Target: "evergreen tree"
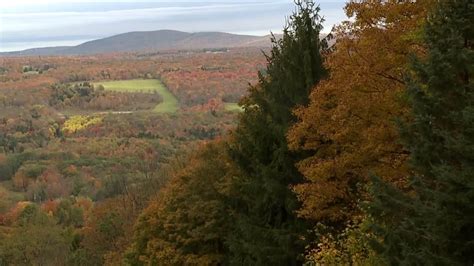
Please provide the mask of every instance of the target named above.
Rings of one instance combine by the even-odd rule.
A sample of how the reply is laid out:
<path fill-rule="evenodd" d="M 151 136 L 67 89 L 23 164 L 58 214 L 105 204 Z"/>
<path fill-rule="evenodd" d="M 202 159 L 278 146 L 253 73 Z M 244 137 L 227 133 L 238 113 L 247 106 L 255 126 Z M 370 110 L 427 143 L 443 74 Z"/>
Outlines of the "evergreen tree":
<path fill-rule="evenodd" d="M 474 4 L 472 0 L 443 0 L 437 2 L 437 7 L 428 18 L 423 37 L 427 46 L 428 52 L 426 60 L 414 60 L 412 69 L 413 75 L 409 78 L 408 93 L 413 112 L 412 119 L 401 126 L 401 135 L 405 145 L 411 154 L 411 163 L 416 176 L 411 183 L 411 187 L 407 193 L 376 180 L 374 188 L 375 200 L 369 209 L 377 220 L 376 228 L 380 230 L 383 241 L 379 247 L 390 264 L 427 265 L 472 265 L 474 261 L 474 85 L 472 81 L 474 68 Z"/>
<path fill-rule="evenodd" d="M 296 1 L 297 8 L 284 29 L 282 39 L 272 38 L 273 46 L 270 54 L 266 55 L 268 63 L 266 71 L 259 73 L 259 83 L 249 89 L 249 95 L 241 101 L 245 112 L 241 115 L 237 129 L 233 133 L 233 139 L 230 143 L 230 154 L 240 167 L 244 174 L 234 180 L 234 194 L 231 198 L 235 219 L 235 230 L 227 242 L 231 254 L 231 263 L 251 265 L 291 265 L 298 264 L 298 256 L 304 252 L 304 242 L 301 237 L 306 227 L 303 221 L 297 218 L 295 212 L 300 207 L 290 186 L 300 182 L 303 178 L 294 166 L 300 156 L 289 151 L 286 139 L 287 130 L 295 121 L 292 111 L 297 105 L 307 105 L 310 91 L 326 75 L 321 52 L 327 46 L 325 41 L 320 40 L 322 18 L 318 15 L 319 9 L 313 2 L 314 1 Z"/>

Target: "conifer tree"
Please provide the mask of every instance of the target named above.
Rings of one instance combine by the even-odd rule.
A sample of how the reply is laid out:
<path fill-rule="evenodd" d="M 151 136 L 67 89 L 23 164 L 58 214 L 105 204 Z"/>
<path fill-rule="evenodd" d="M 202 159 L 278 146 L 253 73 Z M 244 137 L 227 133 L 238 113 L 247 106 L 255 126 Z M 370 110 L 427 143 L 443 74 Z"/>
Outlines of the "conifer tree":
<path fill-rule="evenodd" d="M 266 71 L 259 74 L 259 83 L 249 89 L 249 95 L 241 101 L 245 112 L 241 115 L 237 129 L 233 133 L 233 139 L 230 143 L 230 153 L 244 174 L 234 180 L 234 194 L 231 198 L 235 219 L 235 229 L 227 243 L 231 254 L 231 263 L 246 265 L 293 265 L 298 263 L 298 256 L 304 252 L 304 244 L 301 237 L 306 227 L 302 221 L 297 218 L 295 211 L 300 207 L 290 186 L 302 181 L 302 176 L 294 166 L 300 156 L 289 151 L 286 139 L 287 130 L 295 121 L 292 111 L 294 107 L 307 104 L 310 91 L 326 74 L 321 53 L 327 46 L 325 41 L 320 40 L 322 18 L 318 15 L 319 7 L 312 1 L 296 1 L 297 8 L 284 29 L 282 39 L 272 38 L 273 46 L 267 57 L 268 62 Z"/>
<path fill-rule="evenodd" d="M 375 202 L 368 208 L 376 220 L 376 229 L 380 229 L 382 242 L 378 247 L 390 264 L 425 265 L 472 265 L 474 261 L 474 86 L 473 82 L 474 62 L 473 42 L 474 38 L 474 3 L 470 0 L 440 0 L 427 21 L 423 37 L 428 48 L 427 58 L 414 60 L 408 86 L 408 94 L 412 109 L 412 118 L 401 125 L 401 135 L 405 145 L 411 154 L 411 164 L 415 173 L 410 191 L 403 192 L 377 180 L 374 185 Z"/>

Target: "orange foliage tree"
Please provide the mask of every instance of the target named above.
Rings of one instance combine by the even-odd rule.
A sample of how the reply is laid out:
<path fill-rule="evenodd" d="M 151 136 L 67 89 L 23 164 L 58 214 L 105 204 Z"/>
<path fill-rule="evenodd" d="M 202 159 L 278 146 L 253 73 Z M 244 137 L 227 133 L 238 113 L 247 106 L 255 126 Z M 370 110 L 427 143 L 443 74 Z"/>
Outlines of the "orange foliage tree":
<path fill-rule="evenodd" d="M 330 71 L 330 77 L 314 89 L 310 97 L 310 104 L 295 111 L 299 121 L 288 133 L 290 148 L 294 150 L 304 150 L 311 155 L 298 163 L 298 168 L 308 181 L 293 187 L 303 205 L 298 214 L 305 218 L 340 228 L 357 212 L 357 205 L 364 194 L 364 185 L 372 173 L 385 179 L 402 185 L 408 171 L 406 164 L 407 153 L 399 143 L 397 130 L 394 120 L 407 114 L 406 104 L 401 97 L 404 87 L 404 73 L 411 53 L 423 53 L 423 48 L 417 38 L 418 27 L 422 24 L 431 1 L 350 1 L 346 7 L 347 16 L 355 18 L 354 22 L 345 22 L 334 30 L 336 41 L 332 54 L 328 56 L 326 64 Z"/>

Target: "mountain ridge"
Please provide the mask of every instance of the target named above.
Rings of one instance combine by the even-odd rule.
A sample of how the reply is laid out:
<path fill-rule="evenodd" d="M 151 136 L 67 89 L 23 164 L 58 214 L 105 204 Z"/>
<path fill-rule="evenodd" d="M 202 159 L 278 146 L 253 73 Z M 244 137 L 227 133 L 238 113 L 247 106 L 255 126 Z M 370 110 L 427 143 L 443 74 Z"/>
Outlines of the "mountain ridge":
<path fill-rule="evenodd" d="M 220 32 L 198 32 L 192 33 L 173 30 L 159 30 L 155 31 L 136 31 L 119 34 L 99 39 L 88 41 L 75 46 L 42 47 L 10 52 L 0 52 L 0 56 L 18 56 L 61 55 L 86 55 L 110 53 L 153 51 L 180 50 L 208 49 L 221 48 L 250 47 L 270 47 L 271 44 L 269 35 L 263 36 L 243 35 Z"/>

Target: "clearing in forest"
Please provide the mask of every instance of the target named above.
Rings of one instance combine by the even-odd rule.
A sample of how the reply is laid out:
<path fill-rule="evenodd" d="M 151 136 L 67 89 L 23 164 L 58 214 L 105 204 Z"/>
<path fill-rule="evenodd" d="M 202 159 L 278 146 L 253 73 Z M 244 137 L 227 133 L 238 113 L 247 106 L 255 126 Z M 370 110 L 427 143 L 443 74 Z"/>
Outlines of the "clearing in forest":
<path fill-rule="evenodd" d="M 175 113 L 179 109 L 178 102 L 176 98 L 164 85 L 161 81 L 154 79 L 136 79 L 134 80 L 127 80 L 113 81 L 99 82 L 94 85 L 102 85 L 107 90 L 122 92 L 142 92 L 144 93 L 149 92 L 151 93 L 156 92 L 160 94 L 163 100 L 163 101 L 154 108 L 152 112 L 165 113 Z"/>
<path fill-rule="evenodd" d="M 243 108 L 237 103 L 225 103 L 224 106 L 225 110 L 228 111 L 239 112 L 243 112 Z"/>

